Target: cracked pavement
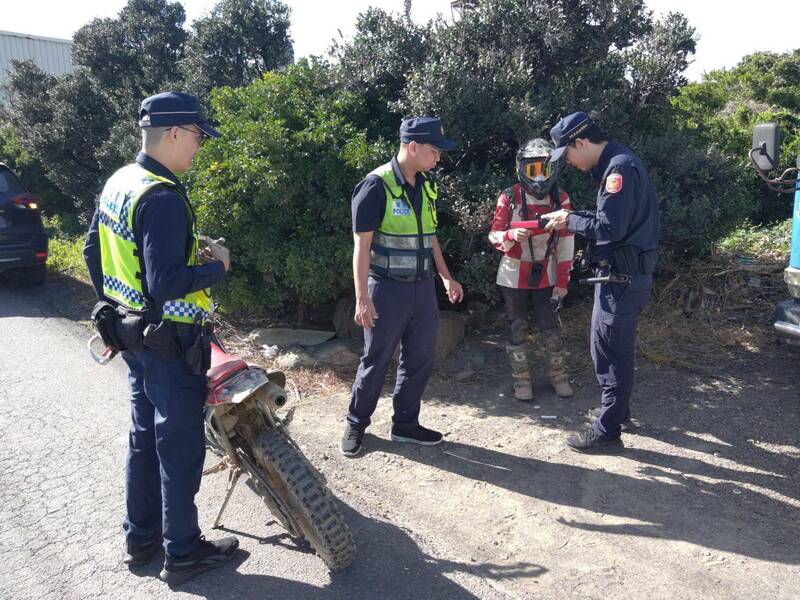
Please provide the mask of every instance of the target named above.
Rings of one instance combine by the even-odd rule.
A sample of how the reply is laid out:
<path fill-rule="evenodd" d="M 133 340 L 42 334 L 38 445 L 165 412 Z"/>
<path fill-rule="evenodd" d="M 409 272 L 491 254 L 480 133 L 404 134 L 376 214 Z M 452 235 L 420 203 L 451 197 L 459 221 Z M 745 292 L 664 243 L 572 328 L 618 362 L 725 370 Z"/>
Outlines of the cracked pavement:
<path fill-rule="evenodd" d="M 265 506 L 243 482 L 238 485 L 224 516 L 222 534 L 209 528 L 224 497 L 227 475 L 221 472 L 204 478 L 197 500 L 201 527 L 210 539 L 229 532 L 239 536 L 242 548 L 236 558 L 224 567 L 199 576 L 173 592 L 157 578 L 163 554 L 146 567 L 131 572 L 121 561 L 123 539 L 121 525 L 124 507 L 124 459 L 127 446 L 128 414 L 126 373 L 123 361 L 116 359 L 103 368 L 91 361 L 85 346 L 89 333 L 86 324 L 62 317 L 63 278 L 51 278 L 43 289 L 31 290 L 6 284 L 0 277 L 0 339 L 4 340 L 0 363 L 0 596 L 4 600 L 142 599 L 199 596 L 211 599 L 248 598 L 372 598 L 376 590 L 397 590 L 396 597 L 489 598 L 506 596 L 478 576 L 448 572 L 419 546 L 411 532 L 363 509 L 340 504 L 358 544 L 356 564 L 345 572 L 331 575 L 321 561 L 304 547 L 298 547 L 274 524 Z M 218 462 L 209 452 L 206 467 Z"/>

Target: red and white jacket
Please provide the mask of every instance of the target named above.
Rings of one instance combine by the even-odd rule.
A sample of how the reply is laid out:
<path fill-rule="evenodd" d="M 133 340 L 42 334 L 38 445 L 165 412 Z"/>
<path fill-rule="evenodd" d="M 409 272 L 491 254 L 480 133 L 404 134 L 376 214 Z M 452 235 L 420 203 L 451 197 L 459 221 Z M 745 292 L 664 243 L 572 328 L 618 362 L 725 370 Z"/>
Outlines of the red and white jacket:
<path fill-rule="evenodd" d="M 519 243 L 509 237 L 510 222 L 524 220 L 521 210 L 521 186 L 518 182 L 514 187 L 503 191 L 498 200 L 489 235 L 489 242 L 504 254 L 499 265 L 496 282 L 500 286 L 523 289 L 542 288 L 553 286 L 567 288 L 574 255 L 574 235 L 565 229 L 552 234 L 558 236 L 556 249 L 551 255 L 538 285 L 530 286 L 527 281 L 531 269 L 532 261 L 527 240 Z M 530 194 L 525 194 L 528 211 L 528 220 L 533 220 L 542 215 L 560 208 L 571 210 L 571 204 L 567 193 L 560 191 L 560 207 L 552 207 L 550 195 L 541 200 Z M 534 229 L 530 237 L 534 253 L 533 260 L 541 263 L 545 257 L 550 234 L 543 229 Z M 510 196 L 513 196 L 513 214 L 510 214 Z"/>

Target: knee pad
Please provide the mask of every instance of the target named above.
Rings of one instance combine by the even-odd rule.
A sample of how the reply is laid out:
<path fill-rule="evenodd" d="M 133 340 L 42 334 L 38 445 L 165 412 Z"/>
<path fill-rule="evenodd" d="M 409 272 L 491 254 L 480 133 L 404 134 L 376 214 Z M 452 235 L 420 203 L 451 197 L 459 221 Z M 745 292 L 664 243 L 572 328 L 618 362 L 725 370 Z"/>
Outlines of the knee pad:
<path fill-rule="evenodd" d="M 552 333 L 545 333 L 545 345 L 548 352 L 560 352 L 564 347 L 564 343 L 563 339 L 560 334 Z"/>
<path fill-rule="evenodd" d="M 516 319 L 511 323 L 510 332 L 510 343 L 513 345 L 523 344 L 527 338 L 528 330 L 528 322 L 524 319 Z"/>
<path fill-rule="evenodd" d="M 528 373 L 528 367 L 526 351 L 524 343 L 517 345 L 507 345 L 506 350 L 512 370 L 512 375 L 517 376 L 521 376 Z"/>

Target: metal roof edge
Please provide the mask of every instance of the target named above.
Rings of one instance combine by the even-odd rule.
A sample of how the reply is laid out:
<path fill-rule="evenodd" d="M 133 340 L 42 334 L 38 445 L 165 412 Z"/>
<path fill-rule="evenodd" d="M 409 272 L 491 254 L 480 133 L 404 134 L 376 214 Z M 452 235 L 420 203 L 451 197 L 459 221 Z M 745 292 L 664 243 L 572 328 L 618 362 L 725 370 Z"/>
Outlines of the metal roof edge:
<path fill-rule="evenodd" d="M 68 44 L 73 44 L 72 40 L 70 39 L 55 38 L 30 34 L 0 30 L 0 35 L 7 35 L 21 38 L 25 39 L 29 39 Z"/>

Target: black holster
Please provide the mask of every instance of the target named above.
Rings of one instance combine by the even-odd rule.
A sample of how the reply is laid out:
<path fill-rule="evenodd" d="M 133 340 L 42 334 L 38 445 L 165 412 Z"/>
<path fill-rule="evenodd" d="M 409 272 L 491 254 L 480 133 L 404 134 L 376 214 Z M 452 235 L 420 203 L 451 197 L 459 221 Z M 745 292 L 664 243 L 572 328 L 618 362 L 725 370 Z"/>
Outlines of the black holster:
<path fill-rule="evenodd" d="M 647 275 L 653 274 L 655 271 L 657 263 L 658 253 L 657 249 L 652 250 L 640 253 L 639 258 L 639 268 L 641 272 Z"/>
<path fill-rule="evenodd" d="M 161 322 L 147 326 L 144 332 L 144 345 L 149 349 L 155 352 L 161 357 L 168 360 L 183 359 L 192 373 L 198 375 L 206 373 L 210 367 L 211 341 L 213 330 L 210 322 L 202 324 L 199 320 L 192 324 L 177 323 L 167 320 L 162 320 Z"/>
<path fill-rule="evenodd" d="M 181 357 L 177 340 L 174 323 L 167 320 L 163 320 L 157 323 L 151 323 L 144 329 L 143 338 L 144 346 L 148 349 L 153 351 L 163 358 L 173 360 Z"/>
<path fill-rule="evenodd" d="M 97 331 L 107 348 L 117 352 L 127 350 L 127 347 L 118 334 L 117 325 L 119 317 L 116 307 L 109 302 L 101 300 L 95 304 L 90 317 Z"/>
<path fill-rule="evenodd" d="M 646 275 L 651 275 L 655 270 L 657 258 L 657 250 L 646 251 L 642 251 L 633 246 L 621 246 L 613 250 L 611 258 L 611 264 L 615 272 L 627 275 L 638 273 Z"/>
<path fill-rule="evenodd" d="M 117 307 L 117 316 L 116 330 L 119 338 L 122 342 L 127 350 L 140 351 L 144 349 L 143 338 L 146 321 L 146 316 L 144 312 L 134 311 L 128 310 L 121 307 Z"/>
<path fill-rule="evenodd" d="M 180 336 L 178 340 L 183 358 L 190 370 L 196 375 L 205 374 L 210 367 L 211 347 L 212 327 L 210 322 L 203 324 L 196 322 L 193 326 L 193 336 Z"/>

